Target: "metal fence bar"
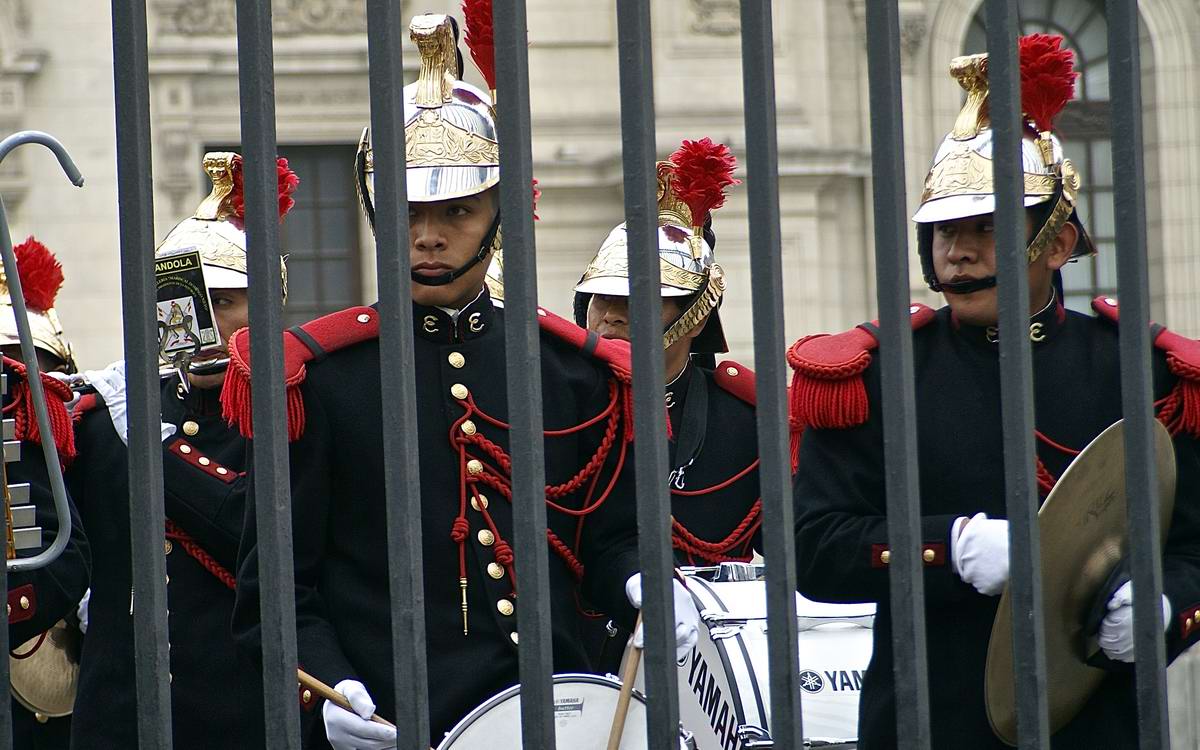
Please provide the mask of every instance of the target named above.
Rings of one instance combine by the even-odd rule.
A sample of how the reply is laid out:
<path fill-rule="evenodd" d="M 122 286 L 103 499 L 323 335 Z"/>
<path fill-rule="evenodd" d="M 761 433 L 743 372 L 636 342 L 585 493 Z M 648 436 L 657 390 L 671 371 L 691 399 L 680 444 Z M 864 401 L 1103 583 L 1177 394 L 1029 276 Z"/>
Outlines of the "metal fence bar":
<path fill-rule="evenodd" d="M 912 334 L 910 325 L 908 231 L 905 191 L 904 148 L 898 7 L 895 0 L 868 3 L 866 16 L 869 87 L 877 299 L 881 336 L 881 391 L 893 395 L 882 404 L 889 548 L 891 556 L 889 578 L 895 684 L 906 688 L 895 692 L 897 736 L 900 748 L 920 750 L 930 747 L 930 728 L 923 567 L 921 559 L 921 514 Z"/>
<path fill-rule="evenodd" d="M 505 337 L 508 368 L 507 397 L 510 410 L 514 531 L 516 576 L 524 590 L 539 593 L 521 598 L 519 668 L 521 683 L 522 747 L 527 750 L 555 747 L 548 556 L 545 551 L 547 525 L 539 325 L 537 321 L 537 288 L 535 238 L 533 224 L 531 130 L 525 0 L 500 0 L 493 5 L 497 88 L 504 104 L 496 108 L 502 179 L 500 185 L 501 213 L 504 218 L 505 271 Z"/>
<path fill-rule="evenodd" d="M 155 303 L 156 296 L 151 254 L 154 243 L 147 26 L 145 0 L 113 0 L 112 11 L 122 294 L 124 308 L 123 329 L 127 387 L 131 565 L 139 745 L 146 748 L 171 748 L 172 739 L 169 670 L 165 557 L 161 552 L 165 526 Z"/>
<path fill-rule="evenodd" d="M 416 425 L 418 417 L 415 387 L 413 310 L 411 300 L 408 206 L 406 185 L 402 43 L 404 30 L 399 4 L 393 0 L 366 1 L 374 179 L 376 264 L 379 290 L 378 302 L 381 392 L 391 395 L 382 402 L 384 425 Z M 424 609 L 422 517 L 418 435 L 408 430 L 384 430 L 382 436 L 394 685 L 414 685 L 416 689 L 394 691 L 398 747 L 423 748 L 429 737 L 426 636 Z"/>
<path fill-rule="evenodd" d="M 1049 736 L 1037 511 L 1039 506 L 1034 469 L 1035 447 L 1033 401 L 1032 352 L 1028 332 L 1030 312 L 1023 168 L 1021 156 L 1022 126 L 1017 44 L 1018 20 L 1015 0 L 988 0 L 986 7 L 990 112 L 994 134 L 995 244 L 999 305 L 999 346 L 1006 505 L 1009 528 L 1010 579 L 1018 742 L 1021 748 L 1049 748 Z"/>
<path fill-rule="evenodd" d="M 674 657 L 672 577 L 673 561 L 669 532 L 668 459 L 665 409 L 663 405 L 664 362 L 662 340 L 660 281 L 657 228 L 655 120 L 649 0 L 617 0 L 619 71 L 625 215 L 627 227 L 630 285 L 630 329 L 632 349 L 636 479 L 640 561 L 643 578 L 643 612 L 645 632 L 644 674 L 647 695 L 648 745 L 653 748 L 671 748 L 677 743 L 679 705 Z"/>
<path fill-rule="evenodd" d="M 1153 433 L 1152 378 L 1149 355 L 1152 349 L 1149 306 L 1140 83 L 1138 4 L 1132 0 L 1111 0 L 1107 3 L 1112 131 L 1112 159 L 1118 282 L 1121 298 L 1121 332 L 1119 344 L 1123 415 L 1125 419 L 1126 488 L 1131 572 L 1133 580 L 1139 742 L 1143 748 L 1170 748 L 1165 667 L 1165 646 L 1160 608 L 1162 585 L 1160 525 L 1156 504 L 1158 482 Z"/>
<path fill-rule="evenodd" d="M 237 0 L 237 33 L 249 288 L 252 371 L 253 476 L 258 532 L 265 733 L 268 747 L 299 750 L 299 709 L 296 694 L 297 657 L 289 467 L 285 425 L 282 324 L 282 282 L 279 263 L 279 227 L 277 191 L 275 114 L 271 3 L 258 0 Z"/>
<path fill-rule="evenodd" d="M 785 358 L 779 355 L 785 348 L 782 257 L 778 184 L 778 160 L 774 77 L 772 7 L 770 0 L 741 0 L 742 58 L 746 141 L 748 218 L 754 343 L 757 390 L 757 432 L 760 460 L 758 472 L 763 509 L 762 535 L 766 560 L 767 633 L 769 663 L 776 665 L 794 664 L 799 647 L 796 626 L 796 577 L 795 538 L 788 439 Z M 802 747 L 803 732 L 798 669 L 772 669 L 770 673 L 771 735 L 777 747 Z"/>

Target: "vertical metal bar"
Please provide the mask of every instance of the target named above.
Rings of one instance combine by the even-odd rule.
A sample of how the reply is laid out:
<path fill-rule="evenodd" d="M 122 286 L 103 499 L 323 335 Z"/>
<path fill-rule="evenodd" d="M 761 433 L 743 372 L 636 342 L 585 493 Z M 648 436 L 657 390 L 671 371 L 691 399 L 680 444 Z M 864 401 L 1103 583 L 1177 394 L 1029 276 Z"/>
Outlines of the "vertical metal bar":
<path fill-rule="evenodd" d="M 3 663 L 0 667 L 0 750 L 10 750 L 12 746 L 12 707 L 10 665 L 9 659 L 0 659 Z M 9 653 L 11 649 L 9 638 L 9 620 L 6 608 L 0 608 L 0 645 L 1 653 Z M 8 602 L 8 574 L 7 565 L 0 565 L 0 591 L 5 594 L 4 601 Z M 0 398 L 8 394 L 7 384 L 9 375 L 5 374 L 0 377 Z M 6 466 L 0 476 L 7 486 L 9 480 Z"/>
<path fill-rule="evenodd" d="M 391 396 L 383 400 L 383 424 L 416 425 L 417 411 L 414 367 L 407 190 L 406 186 L 402 46 L 403 29 L 400 4 L 391 0 L 367 0 L 367 21 L 371 110 L 371 132 L 374 163 L 375 233 L 379 297 L 381 389 Z M 411 430 L 385 430 L 382 436 L 387 524 L 390 605 L 392 621 L 393 685 L 414 685 L 412 690 L 394 690 L 398 747 L 422 748 L 429 738 L 426 637 L 424 607 L 419 440 Z"/>
<path fill-rule="evenodd" d="M 1017 53 L 1018 18 L 1015 0 L 988 0 L 986 10 L 991 121 L 994 133 L 993 160 L 995 199 L 995 248 L 998 279 L 1002 424 L 1003 430 L 1006 506 L 1009 525 L 1010 580 L 1013 628 L 1014 675 L 1017 704 L 1018 741 L 1021 748 L 1049 748 L 1049 740 L 1037 510 L 1039 505 L 1034 476 L 1034 433 L 1032 355 L 1028 332 L 1030 309 L 1027 270 L 1026 216 L 1023 204 L 1024 184 L 1021 150 L 1022 132 L 1018 58 Z"/>
<path fill-rule="evenodd" d="M 1109 0 L 1107 7 L 1109 34 L 1109 63 L 1112 109 L 1112 159 L 1118 276 L 1122 321 L 1119 343 L 1122 396 L 1122 412 L 1125 418 L 1126 490 L 1130 535 L 1129 544 L 1133 584 L 1139 738 L 1141 748 L 1169 748 L 1165 652 L 1160 603 L 1162 588 L 1160 525 L 1156 504 L 1158 482 L 1153 433 L 1152 380 L 1150 361 L 1152 342 L 1150 325 L 1142 137 L 1138 10 L 1134 0 Z"/>
<path fill-rule="evenodd" d="M 893 668 L 897 685 L 907 686 L 895 692 L 898 746 L 916 749 L 930 748 L 930 728 L 923 572 L 921 559 L 921 518 L 914 373 L 910 313 L 906 206 L 899 19 L 896 0 L 867 3 L 866 14 L 874 207 L 877 300 L 882 340 L 880 348 L 882 393 L 900 395 L 883 400 L 883 417 L 889 546 L 891 554 L 889 577 L 892 620 Z"/>
<path fill-rule="evenodd" d="M 165 525 L 161 446 L 154 275 L 149 251 L 154 245 L 147 33 L 145 0 L 113 0 L 112 11 L 122 292 L 124 308 L 123 329 L 127 387 L 131 565 L 139 745 L 148 748 L 170 748 L 172 740 L 165 569 L 162 543 Z"/>
<path fill-rule="evenodd" d="M 521 683 L 522 747 L 527 750 L 556 747 L 553 714 L 552 652 L 548 558 L 545 552 L 547 523 L 540 354 L 540 329 L 537 319 L 537 287 L 535 237 L 533 224 L 531 130 L 525 0 L 500 0 L 493 5 L 497 90 L 504 103 L 496 108 L 502 179 L 500 185 L 501 213 L 504 218 L 505 270 L 505 337 L 508 368 L 507 395 L 510 415 L 516 576 L 524 592 L 537 592 L 521 597 L 519 668 Z"/>
<path fill-rule="evenodd" d="M 296 629 L 290 501 L 290 480 L 285 425 L 282 325 L 282 282 L 279 263 L 279 224 L 277 208 L 276 145 L 271 3 L 258 0 L 237 0 L 238 56 L 246 216 L 247 262 L 250 285 L 250 328 L 252 359 L 253 487 L 257 513 L 263 661 L 264 718 L 268 747 L 299 750 L 299 710 L 296 695 Z"/>
<path fill-rule="evenodd" d="M 741 0 L 743 90 L 747 152 L 747 185 L 754 344 L 758 391 L 757 432 L 760 459 L 759 478 L 763 509 L 763 541 L 765 549 L 769 663 L 792 664 L 799 649 L 796 628 L 796 577 L 794 511 L 791 497 L 790 452 L 787 436 L 786 361 L 778 354 L 786 348 L 784 325 L 773 46 L 772 5 L 768 0 Z M 771 734 L 777 747 L 803 747 L 803 731 L 797 669 L 770 670 Z"/>
<path fill-rule="evenodd" d="M 640 562 L 643 576 L 643 614 L 645 633 L 645 684 L 647 689 L 648 747 L 669 748 L 676 744 L 679 708 L 674 657 L 672 575 L 673 564 L 669 533 L 670 508 L 667 482 L 668 464 L 665 410 L 663 406 L 664 361 L 662 347 L 660 277 L 658 254 L 656 182 L 656 137 L 652 62 L 650 6 L 649 0 L 617 0 L 618 42 L 625 213 L 627 229 L 630 283 L 630 328 L 632 348 L 636 478 Z"/>

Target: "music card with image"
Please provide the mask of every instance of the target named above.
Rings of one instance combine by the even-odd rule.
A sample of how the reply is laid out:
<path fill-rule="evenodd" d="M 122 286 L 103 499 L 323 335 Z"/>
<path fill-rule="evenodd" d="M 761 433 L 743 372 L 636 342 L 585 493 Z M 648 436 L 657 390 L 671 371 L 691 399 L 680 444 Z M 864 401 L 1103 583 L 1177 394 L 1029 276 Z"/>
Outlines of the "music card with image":
<path fill-rule="evenodd" d="M 205 351 L 219 348 L 220 337 L 214 321 L 211 299 L 204 277 L 199 251 L 186 251 L 155 259 L 157 323 L 161 358 L 165 361 L 174 361 L 181 356 L 189 359 Z"/>

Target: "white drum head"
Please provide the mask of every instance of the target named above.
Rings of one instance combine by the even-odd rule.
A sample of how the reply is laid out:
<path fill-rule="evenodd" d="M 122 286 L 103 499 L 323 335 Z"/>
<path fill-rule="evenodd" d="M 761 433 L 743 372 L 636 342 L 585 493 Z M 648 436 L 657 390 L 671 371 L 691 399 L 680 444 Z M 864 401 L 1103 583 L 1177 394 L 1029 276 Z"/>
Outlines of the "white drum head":
<path fill-rule="evenodd" d="M 558 750 L 605 750 L 620 689 L 620 682 L 610 677 L 582 674 L 563 674 L 554 676 L 555 730 Z M 481 704 L 454 727 L 439 746 L 437 750 L 520 750 L 522 739 L 520 724 L 520 687 L 513 686 Z M 630 702 L 620 748 L 624 750 L 647 750 L 645 705 L 643 696 L 635 690 Z"/>

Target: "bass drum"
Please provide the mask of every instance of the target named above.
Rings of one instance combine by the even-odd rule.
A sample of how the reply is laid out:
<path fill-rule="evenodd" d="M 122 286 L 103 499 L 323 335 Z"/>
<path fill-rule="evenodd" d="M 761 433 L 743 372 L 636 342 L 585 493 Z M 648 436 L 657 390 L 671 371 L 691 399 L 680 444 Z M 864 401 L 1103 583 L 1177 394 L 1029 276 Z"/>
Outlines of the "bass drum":
<path fill-rule="evenodd" d="M 761 566 L 726 562 L 719 568 L 683 569 L 685 580 L 703 620 L 698 642 L 679 667 L 678 680 L 681 725 L 694 736 L 697 750 L 742 750 L 746 748 L 771 748 L 770 694 L 765 591 Z M 805 747 L 854 748 L 857 742 L 858 704 L 864 674 L 871 657 L 875 604 L 833 604 L 810 601 L 797 593 L 798 664 Z M 639 669 L 637 687 L 643 685 Z"/>
<path fill-rule="evenodd" d="M 620 681 L 608 676 L 568 673 L 554 676 L 554 705 L 556 742 L 558 750 L 605 750 L 621 686 Z M 521 747 L 520 710 L 520 686 L 516 685 L 501 692 L 481 704 L 456 725 L 438 746 L 437 750 L 514 750 Z M 645 698 L 635 689 L 630 701 L 622 738 L 619 746 L 620 750 L 647 750 Z M 681 737 L 680 747 L 695 747 Z"/>

